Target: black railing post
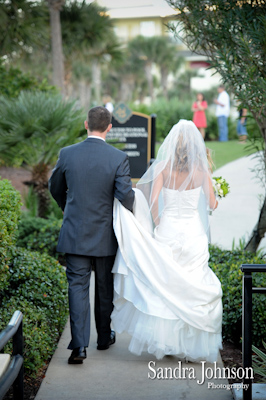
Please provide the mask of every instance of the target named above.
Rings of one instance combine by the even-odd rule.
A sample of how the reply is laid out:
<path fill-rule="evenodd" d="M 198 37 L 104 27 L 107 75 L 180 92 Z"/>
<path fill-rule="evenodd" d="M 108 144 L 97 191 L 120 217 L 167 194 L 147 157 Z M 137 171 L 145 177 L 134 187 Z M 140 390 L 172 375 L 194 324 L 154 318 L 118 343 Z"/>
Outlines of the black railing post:
<path fill-rule="evenodd" d="M 156 119 L 157 115 L 155 114 L 151 114 L 151 159 L 154 159 L 155 157 L 155 152 L 156 134 Z"/>
<path fill-rule="evenodd" d="M 243 362 L 243 367 L 244 369 L 252 367 L 252 276 L 251 272 L 244 272 L 243 281 L 243 289 L 242 294 L 243 298 L 242 319 L 242 332 L 243 340 L 242 344 Z M 252 400 L 252 379 L 245 377 L 243 383 L 248 385 L 247 390 L 243 390 L 243 400 Z"/>
<path fill-rule="evenodd" d="M 14 400 L 23 400 L 24 398 L 24 367 L 23 364 L 16 379 L 13 384 L 13 390 Z M 16 333 L 14 334 L 13 339 L 13 355 L 19 355 L 23 356 L 23 323 L 21 319 L 21 322 Z"/>

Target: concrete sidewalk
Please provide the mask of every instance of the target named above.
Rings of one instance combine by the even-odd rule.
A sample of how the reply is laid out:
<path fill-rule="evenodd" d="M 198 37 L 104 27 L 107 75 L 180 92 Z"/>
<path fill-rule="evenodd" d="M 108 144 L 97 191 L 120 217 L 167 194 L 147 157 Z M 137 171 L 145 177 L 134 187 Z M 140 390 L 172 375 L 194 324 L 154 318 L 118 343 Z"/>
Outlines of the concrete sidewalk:
<path fill-rule="evenodd" d="M 261 202 L 261 195 L 264 201 L 265 189 L 260 182 L 255 178 L 256 176 L 252 170 L 258 168 L 258 158 L 251 156 L 241 158 L 237 160 L 227 164 L 218 170 L 214 171 L 213 176 L 217 177 L 221 176 L 226 179 L 230 186 L 230 192 L 226 198 L 220 200 L 218 207 L 210 218 L 211 232 L 211 242 L 222 248 L 231 250 L 234 239 L 237 246 L 241 238 L 248 240 L 258 220 Z M 259 248 L 266 247 L 266 239 L 264 238 L 261 243 Z"/>
<path fill-rule="evenodd" d="M 202 364 L 182 363 L 182 368 L 190 368 L 188 372 L 194 371 L 196 378 L 174 379 L 148 379 L 148 372 L 153 378 L 154 372 L 147 367 L 150 361 L 157 363 L 150 365 L 159 372 L 159 368 L 179 368 L 177 357 L 165 357 L 159 361 L 152 356 L 146 353 L 139 357 L 131 354 L 128 350 L 130 338 L 127 334 L 117 335 L 117 343 L 105 351 L 96 351 L 96 333 L 94 320 L 92 317 L 91 340 L 87 353 L 88 358 L 84 361 L 83 365 L 68 365 L 67 360 L 70 354 L 67 346 L 70 340 L 70 329 L 68 323 L 59 342 L 58 347 L 50 363 L 45 377 L 35 400 L 121 400 L 151 399 L 156 400 L 214 400 L 229 400 L 233 398 L 226 379 L 206 379 L 201 386 L 196 380 L 202 380 Z M 255 180 L 250 168 L 254 168 L 257 163 L 251 156 L 239 159 L 214 172 L 214 176 L 222 176 L 230 183 L 231 191 L 227 198 L 221 200 L 218 208 L 211 218 L 211 232 L 212 242 L 224 248 L 231 249 L 234 237 L 237 243 L 243 235 L 248 236 L 254 227 L 259 214 L 259 202 L 258 195 L 264 191 Z M 91 288 L 91 299 L 93 299 L 94 283 L 94 277 L 92 277 Z M 216 368 L 223 366 L 220 358 Z M 213 368 L 212 364 L 206 364 L 205 369 L 209 367 Z"/>
<path fill-rule="evenodd" d="M 208 384 L 215 385 L 228 385 L 228 381 L 224 379 L 206 379 L 202 385 L 198 384 L 196 380 L 202 381 L 202 364 L 182 363 L 181 371 L 188 377 L 184 379 L 148 379 L 148 372 L 152 378 L 156 373 L 147 366 L 150 361 L 156 362 L 150 366 L 157 371 L 159 376 L 159 368 L 179 368 L 178 359 L 172 356 L 168 356 L 158 361 L 155 357 L 145 353 L 140 356 L 135 356 L 128 351 L 130 337 L 126 334 L 117 335 L 116 343 L 107 350 L 99 352 L 96 348 L 96 333 L 94 321 L 92 316 L 91 337 L 90 345 L 87 351 L 87 358 L 82 365 L 68 365 L 67 362 L 70 352 L 67 348 L 70 338 L 70 328 L 68 323 L 62 335 L 55 353 L 50 363 L 46 374 L 35 400 L 135 400 L 139 399 L 146 400 L 214 400 L 232 400 L 232 393 L 224 388 L 208 388 Z M 94 285 L 94 274 L 91 283 L 91 299 L 93 299 Z M 222 367 L 221 359 L 218 360 L 217 369 Z M 212 364 L 206 363 L 204 371 L 209 367 L 213 368 Z M 167 376 L 164 370 L 163 377 L 170 377 L 169 372 Z M 194 371 L 195 379 L 191 378 Z M 186 372 L 184 368 L 190 368 Z M 192 374 L 189 379 L 188 373 Z M 206 372 L 211 374 L 211 370 Z"/>

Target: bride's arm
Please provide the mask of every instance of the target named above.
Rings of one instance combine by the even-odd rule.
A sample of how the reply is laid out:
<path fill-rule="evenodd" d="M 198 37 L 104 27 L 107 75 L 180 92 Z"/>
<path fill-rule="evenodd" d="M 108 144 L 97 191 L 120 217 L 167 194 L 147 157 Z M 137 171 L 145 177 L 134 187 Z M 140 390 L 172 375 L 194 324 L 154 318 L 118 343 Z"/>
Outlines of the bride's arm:
<path fill-rule="evenodd" d="M 159 196 L 161 190 L 163 186 L 163 176 L 162 171 L 157 177 L 155 181 L 154 182 L 151 194 L 151 211 L 154 222 L 156 226 L 159 224 L 159 208 L 158 204 Z"/>
<path fill-rule="evenodd" d="M 215 210 L 217 208 L 218 204 L 218 202 L 215 195 L 212 182 L 211 176 L 208 176 L 208 182 L 206 182 L 207 187 L 207 191 L 205 185 L 204 191 L 207 196 L 207 192 L 208 193 L 209 199 L 209 205 L 210 209 Z"/>
<path fill-rule="evenodd" d="M 203 184 L 203 190 L 207 199 L 208 199 L 209 207 L 210 209 L 214 210 L 217 208 L 218 204 L 218 202 L 215 195 L 212 182 L 211 175 L 208 175 L 206 178 L 206 175 Z"/>

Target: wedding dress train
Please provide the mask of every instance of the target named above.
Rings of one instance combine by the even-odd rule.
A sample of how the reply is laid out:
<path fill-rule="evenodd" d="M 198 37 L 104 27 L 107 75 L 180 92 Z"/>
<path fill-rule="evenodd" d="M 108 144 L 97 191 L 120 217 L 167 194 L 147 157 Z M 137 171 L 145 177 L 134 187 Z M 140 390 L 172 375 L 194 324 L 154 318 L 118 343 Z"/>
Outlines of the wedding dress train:
<path fill-rule="evenodd" d="M 193 361 L 216 361 L 219 348 L 221 348 L 222 294 L 220 281 L 208 266 L 208 240 L 198 210 L 198 205 L 202 188 L 181 191 L 163 188 L 164 211 L 159 224 L 154 231 L 149 216 L 149 207 L 141 190 L 135 189 L 134 215 L 126 209 L 115 198 L 114 207 L 114 228 L 119 247 L 113 269 L 114 277 L 114 309 L 112 315 L 112 322 L 115 330 L 120 333 L 126 330 L 132 337 L 128 350 L 138 355 L 145 351 L 154 354 L 158 359 L 166 355 L 173 355 Z"/>

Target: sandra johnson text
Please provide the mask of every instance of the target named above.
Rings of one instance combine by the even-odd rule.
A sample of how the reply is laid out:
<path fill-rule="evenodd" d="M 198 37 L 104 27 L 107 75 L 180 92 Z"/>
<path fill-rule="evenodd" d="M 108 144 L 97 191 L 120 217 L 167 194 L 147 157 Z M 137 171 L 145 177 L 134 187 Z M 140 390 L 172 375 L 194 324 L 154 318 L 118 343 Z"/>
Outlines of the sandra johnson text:
<path fill-rule="evenodd" d="M 178 360 L 178 364 L 176 368 L 168 367 L 156 367 L 156 362 L 151 360 L 148 364 L 148 378 L 153 380 L 154 379 L 166 380 L 169 379 L 197 379 L 197 384 L 202 385 L 205 381 L 205 379 L 236 379 L 242 380 L 243 378 L 250 379 L 254 379 L 254 373 L 252 368 L 234 367 L 230 368 L 226 367 L 218 367 L 215 361 L 212 367 L 206 365 L 206 361 L 201 361 L 201 374 L 200 378 L 196 376 L 195 368 L 193 366 L 189 367 L 182 366 L 182 362 Z"/>

